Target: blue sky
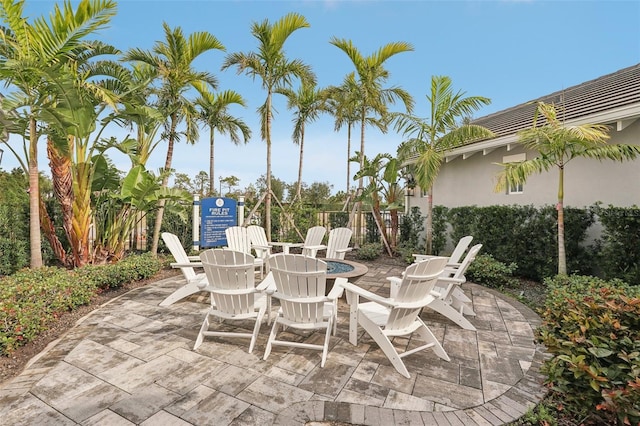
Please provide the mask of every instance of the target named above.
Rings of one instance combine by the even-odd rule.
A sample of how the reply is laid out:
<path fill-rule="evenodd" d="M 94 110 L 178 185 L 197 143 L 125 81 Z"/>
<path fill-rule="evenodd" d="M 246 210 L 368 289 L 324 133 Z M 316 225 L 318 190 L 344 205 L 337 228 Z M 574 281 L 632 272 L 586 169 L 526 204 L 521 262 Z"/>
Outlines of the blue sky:
<path fill-rule="evenodd" d="M 99 34 L 98 38 L 123 50 L 133 47 L 151 49 L 155 41 L 164 39 L 162 23 L 181 27 L 186 35 L 196 31 L 210 31 L 226 48 L 226 52 L 214 51 L 206 53 L 196 63 L 198 68 L 215 73 L 220 82 L 219 90 L 232 89 L 245 96 L 249 107 L 231 110 L 252 128 L 254 135 L 249 144 L 239 147 L 232 144 L 227 136 L 216 134 L 216 177 L 238 176 L 242 188 L 254 182 L 266 172 L 266 146 L 259 136 L 259 122 L 256 110 L 266 97 L 259 82 L 231 70 L 219 71 L 226 53 L 252 51 L 258 45 L 250 33 L 251 23 L 267 19 L 272 22 L 290 12 L 301 13 L 309 22 L 311 27 L 295 32 L 284 45 L 289 58 L 298 58 L 313 66 L 320 87 L 339 83 L 354 68 L 345 53 L 329 43 L 332 36 L 351 40 L 364 55 L 369 55 L 387 43 L 399 41 L 411 43 L 415 51 L 398 54 L 385 62 L 390 74 L 388 86 L 401 86 L 415 98 L 415 114 L 425 117 L 429 115 L 426 96 L 432 74 L 452 77 L 454 88 L 469 95 L 489 97 L 493 102 L 474 114 L 477 118 L 598 77 L 640 63 L 640 1 L 389 1 L 339 0 L 265 1 L 228 0 L 214 1 L 121 0 L 111 26 Z M 334 193 L 346 187 L 346 131 L 334 132 L 332 118 L 326 116 L 306 127 L 303 180 L 309 184 L 316 181 L 332 183 Z M 292 116 L 281 96 L 274 101 L 277 112 L 273 125 L 272 174 L 288 183 L 296 182 L 299 149 L 291 140 Z M 182 142 L 176 145 L 173 166 L 179 172 L 194 176 L 201 170 L 208 171 L 208 131 L 202 130 L 199 144 L 192 146 Z M 369 157 L 382 152 L 393 154 L 403 137 L 392 131 L 386 134 L 367 128 L 365 152 Z M 32 17 L 49 14 L 55 1 L 27 0 L 27 14 Z M 160 145 L 147 166 L 155 170 L 164 163 L 167 145 Z M 18 164 L 6 150 L 1 167 L 7 171 Z M 114 154 L 113 159 L 123 169 L 128 169 L 128 161 Z M 352 137 L 352 151 L 360 145 L 357 131 Z M 47 162 L 43 157 L 40 164 L 45 170 Z M 124 134 L 114 129 L 112 135 Z"/>

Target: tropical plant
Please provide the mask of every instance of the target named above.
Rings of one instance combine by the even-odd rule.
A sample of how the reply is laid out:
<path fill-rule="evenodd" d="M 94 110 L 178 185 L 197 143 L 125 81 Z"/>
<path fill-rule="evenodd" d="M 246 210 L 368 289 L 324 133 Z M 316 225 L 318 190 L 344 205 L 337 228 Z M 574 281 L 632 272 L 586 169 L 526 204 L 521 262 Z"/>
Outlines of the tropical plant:
<path fill-rule="evenodd" d="M 409 173 L 421 189 L 427 190 L 426 235 L 426 253 L 431 255 L 433 242 L 433 186 L 438 174 L 447 150 L 475 140 L 492 137 L 493 133 L 484 127 L 472 124 L 467 121 L 458 122 L 467 118 L 482 106 L 491 103 L 488 98 L 477 96 L 465 97 L 465 92 L 458 91 L 454 93 L 451 79 L 446 76 L 432 76 L 430 92 L 426 97 L 430 110 L 430 115 L 427 119 L 410 114 L 394 114 L 395 128 L 410 138 L 398 147 L 398 156 L 402 163 L 411 162 Z"/>
<path fill-rule="evenodd" d="M 201 96 L 210 88 L 216 88 L 217 80 L 213 74 L 205 71 L 197 71 L 194 67 L 195 60 L 203 54 L 213 49 L 226 50 L 217 38 L 208 32 L 194 32 L 186 38 L 180 26 L 172 29 L 164 22 L 165 41 L 157 41 L 151 51 L 147 51 L 136 48 L 130 50 L 124 55 L 124 59 L 128 61 L 145 63 L 155 70 L 160 81 L 160 86 L 156 92 L 158 108 L 166 119 L 163 138 L 167 140 L 168 145 L 161 186 L 167 188 L 172 163 L 174 144 L 183 136 L 188 143 L 196 143 L 198 135 L 198 128 L 196 124 L 198 116 L 192 100 L 187 96 L 190 89 L 195 89 Z M 151 252 L 156 255 L 164 210 L 165 200 L 160 198 L 158 207 L 152 240 Z M 183 122 L 185 126 L 184 131 L 178 132 L 178 126 Z"/>
<path fill-rule="evenodd" d="M 236 92 L 231 90 L 227 90 L 215 95 L 207 90 L 194 102 L 200 110 L 200 121 L 207 125 L 210 131 L 210 153 L 209 176 L 209 189 L 212 194 L 215 188 L 214 175 L 214 134 L 216 129 L 222 134 L 229 134 L 230 139 L 235 145 L 239 145 L 243 140 L 246 145 L 251 137 L 251 131 L 246 123 L 241 119 L 230 114 L 228 110 L 231 105 L 236 104 L 245 107 L 246 103 L 242 96 Z"/>
<path fill-rule="evenodd" d="M 288 100 L 288 108 L 294 110 L 294 115 L 293 119 L 294 129 L 292 134 L 292 138 L 295 144 L 299 145 L 300 150 L 299 161 L 298 176 L 295 195 L 292 201 L 301 200 L 302 184 L 302 176 L 305 130 L 306 124 L 314 121 L 319 117 L 320 113 L 328 110 L 326 102 L 327 92 L 323 89 L 317 89 L 315 84 L 306 84 L 302 83 L 296 92 L 286 87 L 278 89 L 275 92 L 285 96 Z"/>
<path fill-rule="evenodd" d="M 607 144 L 608 134 L 608 126 L 599 124 L 567 125 L 562 119 L 558 118 L 556 108 L 553 104 L 539 102 L 535 111 L 532 128 L 523 130 L 518 133 L 519 141 L 526 149 L 537 151 L 539 156 L 522 162 L 506 163 L 499 163 L 503 168 L 498 177 L 496 191 L 502 191 L 508 185 L 515 185 L 524 184 L 529 176 L 535 173 L 542 173 L 554 167 L 558 169 L 557 212 L 558 274 L 567 275 L 567 270 L 565 244 L 564 209 L 564 174 L 567 164 L 575 158 L 585 157 L 601 160 L 607 159 L 619 161 L 634 159 L 640 154 L 640 146 L 620 144 Z"/>
<path fill-rule="evenodd" d="M 403 204 L 403 189 L 399 182 L 401 177 L 400 172 L 400 166 L 398 160 L 390 155 L 386 154 L 377 154 L 374 158 L 370 160 L 365 156 L 364 163 L 364 167 L 356 174 L 355 178 L 368 177 L 368 184 L 364 189 L 362 196 L 371 201 L 372 213 L 381 230 L 382 237 L 386 246 L 391 254 L 397 248 L 397 236 L 399 227 L 398 210 Z M 391 218 L 391 231 L 390 236 L 387 230 L 387 226 L 381 215 L 381 210 L 389 210 Z M 353 161 L 359 161 L 359 153 L 351 159 Z M 388 242 L 387 240 L 388 235 L 390 237 Z"/>
<path fill-rule="evenodd" d="M 2 0 L 0 16 L 5 25 L 0 28 L 0 79 L 14 90 L 8 97 L 12 105 L 9 110 L 23 112 L 28 121 L 29 144 L 26 162 L 28 166 L 30 197 L 30 236 L 31 268 L 43 267 L 40 237 L 40 194 L 38 182 L 39 170 L 37 158 L 38 150 L 37 143 L 42 131 L 38 129 L 38 123 L 57 123 L 68 128 L 77 125 L 63 115 L 70 109 L 62 110 L 61 106 L 71 107 L 69 100 L 74 101 L 73 97 L 66 99 L 75 79 L 74 71 L 77 63 L 90 48 L 83 39 L 106 25 L 115 14 L 116 3 L 109 0 L 81 0 L 74 11 L 70 0 L 65 0 L 62 8 L 57 4 L 49 16 L 50 23 L 40 16 L 31 25 L 23 14 L 25 0 Z"/>
<path fill-rule="evenodd" d="M 309 24 L 303 16 L 296 13 L 289 13 L 272 24 L 267 20 L 252 23 L 251 33 L 258 41 L 259 45 L 257 51 L 232 53 L 226 57 L 222 67 L 223 70 L 235 66 L 238 74 L 244 73 L 254 79 L 258 76 L 261 80 L 263 89 L 267 92 L 265 103 L 259 107 L 259 111 L 261 123 L 261 137 L 266 143 L 267 149 L 266 162 L 267 160 L 265 206 L 265 228 L 268 240 L 271 241 L 271 196 L 272 192 L 271 165 L 271 128 L 274 111 L 272 103 L 272 95 L 279 89 L 290 86 L 293 78 L 298 78 L 303 83 L 315 83 L 315 76 L 312 72 L 310 66 L 298 59 L 292 60 L 287 59 L 284 50 L 284 44 L 292 33 L 302 28 L 309 28 Z"/>

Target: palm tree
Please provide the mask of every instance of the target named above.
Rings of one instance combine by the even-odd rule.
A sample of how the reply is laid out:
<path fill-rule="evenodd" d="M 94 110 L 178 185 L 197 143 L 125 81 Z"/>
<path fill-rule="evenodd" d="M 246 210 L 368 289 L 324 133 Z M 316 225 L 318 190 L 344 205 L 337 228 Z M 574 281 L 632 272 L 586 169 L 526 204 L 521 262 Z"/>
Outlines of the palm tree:
<path fill-rule="evenodd" d="M 558 213 L 557 225 L 558 237 L 558 274 L 567 274 L 566 257 L 564 238 L 564 174 L 566 166 L 572 159 L 582 157 L 592 158 L 600 160 L 608 159 L 618 161 L 635 159 L 640 153 L 640 146 L 634 145 L 617 144 L 611 145 L 607 144 L 609 127 L 602 125 L 594 124 L 572 125 L 566 125 L 563 120 L 559 119 L 554 105 L 541 102 L 537 105 L 531 128 L 523 130 L 518 133 L 519 141 L 526 149 L 538 151 L 539 157 L 515 163 L 500 163 L 504 168 L 499 175 L 496 190 L 501 191 L 508 185 L 524 184 L 529 176 L 534 173 L 541 173 L 554 167 L 558 169 L 557 209 Z"/>
<path fill-rule="evenodd" d="M 399 87 L 383 88 L 384 83 L 388 80 L 390 73 L 384 66 L 385 62 L 394 55 L 413 50 L 412 44 L 404 42 L 388 43 L 380 48 L 375 53 L 365 57 L 350 41 L 333 37 L 330 43 L 342 50 L 351 59 L 356 71 L 346 79 L 353 80 L 356 84 L 354 88 L 358 95 L 348 98 L 348 102 L 357 102 L 357 107 L 358 120 L 361 126 L 360 133 L 360 170 L 364 169 L 365 143 L 365 128 L 367 124 L 377 126 L 381 131 L 386 132 L 386 121 L 388 117 L 388 104 L 399 100 L 403 102 L 406 110 L 410 112 L 413 106 L 413 100 L 409 93 Z M 363 180 L 361 176 L 358 180 L 358 196 L 363 192 Z M 356 223 L 356 245 L 359 241 L 361 226 Z M 357 205 L 358 213 L 361 209 L 360 201 Z M 356 214 L 356 218 L 360 219 L 360 214 Z"/>
<path fill-rule="evenodd" d="M 56 4 L 48 22 L 43 18 L 37 18 L 32 26 L 23 15 L 25 0 L 2 0 L 0 18 L 5 24 L 0 30 L 0 78 L 17 91 L 11 95 L 16 106 L 21 105 L 27 112 L 29 120 L 28 132 L 29 138 L 28 158 L 30 213 L 30 235 L 31 267 L 36 268 L 43 266 L 40 236 L 40 217 L 39 170 L 37 158 L 37 144 L 40 134 L 37 123 L 49 120 L 65 122 L 56 109 L 67 94 L 69 73 L 73 68 L 72 63 L 85 52 L 84 38 L 108 24 L 111 18 L 115 15 L 116 2 L 108 0 L 81 0 L 74 11 L 70 1 L 65 0 L 62 9 Z"/>
<path fill-rule="evenodd" d="M 236 104 L 246 107 L 246 104 L 242 96 L 233 90 L 228 90 L 216 95 L 210 92 L 205 92 L 194 102 L 200 109 L 200 120 L 209 127 L 210 133 L 210 156 L 209 179 L 209 192 L 212 194 L 215 188 L 214 181 L 214 133 L 216 129 L 223 134 L 229 134 L 230 139 L 235 145 L 239 145 L 243 139 L 246 145 L 251 137 L 251 131 L 247 125 L 243 120 L 233 116 L 228 111 L 229 105 Z M 239 132 L 242 134 L 241 140 Z"/>
<path fill-rule="evenodd" d="M 426 253 L 431 255 L 433 234 L 432 223 L 433 199 L 433 186 L 443 161 L 446 150 L 459 146 L 470 141 L 492 137 L 493 133 L 484 127 L 471 124 L 465 119 L 482 106 L 490 104 L 490 99 L 478 96 L 465 97 L 465 92 L 458 91 L 454 93 L 451 79 L 446 76 L 432 76 L 430 93 L 426 96 L 430 110 L 430 117 L 422 118 L 409 114 L 394 114 L 396 130 L 411 138 L 400 146 L 398 152 L 401 161 L 415 161 L 412 167 L 413 178 L 420 188 L 427 191 L 426 246 Z M 463 120 L 462 124 L 457 121 Z"/>
<path fill-rule="evenodd" d="M 328 96 L 327 100 L 329 109 L 335 120 L 334 130 L 339 131 L 345 124 L 347 127 L 347 153 L 346 176 L 346 185 L 345 194 L 349 197 L 352 178 L 350 171 L 351 155 L 351 134 L 353 125 L 358 121 L 358 95 L 357 84 L 354 73 L 350 73 L 345 79 L 342 85 L 337 87 L 333 86 L 327 88 Z"/>
<path fill-rule="evenodd" d="M 333 37 L 330 43 L 345 52 L 351 60 L 356 70 L 355 74 L 347 76 L 347 79 L 356 83 L 354 88 L 357 92 L 358 120 L 361 126 L 360 157 L 360 167 L 363 167 L 365 152 L 365 128 L 368 123 L 374 125 L 383 131 L 387 131 L 385 122 L 388 112 L 388 104 L 399 100 L 403 102 L 407 111 L 411 112 L 413 105 L 413 100 L 409 93 L 399 87 L 383 88 L 383 84 L 388 80 L 390 74 L 384 65 L 389 58 L 401 52 L 414 51 L 411 44 L 403 42 L 388 43 L 373 54 L 366 57 L 349 41 Z M 359 190 L 362 190 L 362 178 L 359 178 Z M 355 98 L 351 97 L 348 102 L 353 102 Z"/>
<path fill-rule="evenodd" d="M 291 86 L 292 78 L 298 78 L 303 83 L 315 83 L 315 77 L 308 65 L 298 59 L 288 60 L 284 51 L 284 44 L 292 33 L 302 28 L 308 28 L 309 24 L 303 16 L 296 13 L 289 13 L 271 25 L 267 19 L 259 23 L 254 22 L 251 29 L 252 34 L 259 42 L 258 50 L 245 53 L 239 52 L 228 55 L 223 64 L 222 70 L 235 66 L 238 74 L 244 73 L 253 78 L 259 77 L 262 81 L 262 86 L 267 93 L 265 103 L 259 107 L 259 111 L 261 122 L 261 136 L 267 146 L 266 192 L 265 199 L 265 228 L 268 240 L 271 241 L 271 127 L 273 116 L 272 96 L 278 89 Z"/>
<path fill-rule="evenodd" d="M 321 112 L 329 111 L 326 102 L 326 91 L 322 89 L 316 89 L 315 84 L 302 84 L 296 92 L 288 88 L 282 88 L 275 91 L 285 96 L 288 100 L 288 108 L 295 110 L 293 119 L 294 129 L 292 136 L 294 143 L 298 144 L 300 148 L 298 178 L 296 188 L 296 193 L 292 201 L 301 200 L 302 175 L 305 129 L 306 124 L 315 121 L 319 116 Z"/>
<path fill-rule="evenodd" d="M 174 145 L 183 135 L 188 143 L 195 143 L 198 137 L 197 116 L 193 103 L 187 96 L 189 89 L 195 89 L 202 95 L 209 87 L 214 88 L 218 85 L 215 76 L 207 72 L 195 70 L 193 64 L 198 57 L 206 52 L 214 49 L 225 50 L 224 46 L 220 43 L 216 37 L 207 32 L 194 32 L 186 39 L 181 28 L 171 29 L 168 24 L 163 23 L 166 41 L 157 41 L 151 52 L 135 48 L 123 55 L 125 60 L 135 62 L 141 62 L 149 65 L 155 69 L 160 80 L 161 84 L 157 94 L 159 107 L 166 118 L 165 133 L 168 145 L 162 180 L 162 189 L 167 187 L 171 169 Z M 165 199 L 159 199 L 151 249 L 152 254 L 157 254 L 158 244 L 164 210 Z M 186 128 L 183 132 L 177 133 L 178 125 L 183 122 Z"/>

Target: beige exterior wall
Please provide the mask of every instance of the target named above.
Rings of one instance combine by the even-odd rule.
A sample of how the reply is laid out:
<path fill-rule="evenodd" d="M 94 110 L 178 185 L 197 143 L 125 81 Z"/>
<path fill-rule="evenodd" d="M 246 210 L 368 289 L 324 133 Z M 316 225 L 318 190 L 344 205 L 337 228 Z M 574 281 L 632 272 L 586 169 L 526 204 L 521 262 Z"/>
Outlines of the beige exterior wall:
<path fill-rule="evenodd" d="M 508 152 L 506 147 L 497 148 L 484 156 L 480 151 L 465 159 L 461 156 L 443 164 L 434 187 L 434 205 L 453 207 L 473 205 L 481 206 L 518 204 L 523 205 L 551 205 L 557 203 L 558 175 L 557 168 L 544 173 L 531 175 L 525 183 L 522 194 L 508 194 L 504 191 L 498 193 L 493 190 L 501 167 L 493 163 L 503 162 L 503 157 L 525 153 L 527 159 L 534 158 L 535 152 L 525 152 L 519 144 L 513 144 Z M 568 163 L 565 170 L 565 206 L 586 207 L 600 200 L 605 206 L 609 204 L 621 207 L 636 205 L 640 206 L 640 159 L 621 163 L 608 160 L 600 161 L 591 159 L 577 158 Z M 640 119 L 620 131 L 611 131 L 610 143 L 640 144 Z M 419 206 L 424 215 L 426 209 L 426 198 L 422 197 L 419 188 L 415 189 L 414 196 L 410 198 L 410 206 Z"/>

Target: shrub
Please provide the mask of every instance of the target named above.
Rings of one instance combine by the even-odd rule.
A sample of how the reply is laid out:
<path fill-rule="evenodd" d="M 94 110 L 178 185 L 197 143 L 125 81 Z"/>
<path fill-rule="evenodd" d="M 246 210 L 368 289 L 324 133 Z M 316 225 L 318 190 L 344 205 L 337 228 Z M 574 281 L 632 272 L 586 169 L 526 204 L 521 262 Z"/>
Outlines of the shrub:
<path fill-rule="evenodd" d="M 558 276 L 544 281 L 548 288 L 545 306 L 542 316 L 543 322 L 537 333 L 538 340 L 544 344 L 553 357 L 545 362 L 543 369 L 553 390 L 561 394 L 568 408 L 576 410 L 586 410 L 593 415 L 599 410 L 616 414 L 621 422 L 636 424 L 640 421 L 640 348 L 640 288 L 630 286 L 619 280 L 605 281 L 601 279 L 587 276 Z"/>
<path fill-rule="evenodd" d="M 640 210 L 637 206 L 627 208 L 615 207 L 610 205 L 606 208 L 602 208 L 598 203 L 591 208 L 598 216 L 603 226 L 602 239 L 597 242 L 599 257 L 599 263 L 602 275 L 605 279 L 619 278 L 633 285 L 640 285 Z"/>
<path fill-rule="evenodd" d="M 162 261 L 148 254 L 131 256 L 114 265 L 88 266 L 71 271 L 58 268 L 48 267 L 31 270 L 27 269 L 19 271 L 13 275 L 0 279 L 0 355 L 10 354 L 18 347 L 30 341 L 47 328 L 48 324 L 63 313 L 70 311 L 81 305 L 89 303 L 99 290 L 122 286 L 124 283 L 151 277 L 161 269 Z"/>
<path fill-rule="evenodd" d="M 517 267 L 515 263 L 506 264 L 494 259 L 492 255 L 488 254 L 479 254 L 470 265 L 465 275 L 468 280 L 478 284 L 493 288 L 497 288 L 508 287 L 514 284 L 515 278 L 512 276 Z"/>
<path fill-rule="evenodd" d="M 374 260 L 378 258 L 382 254 L 383 246 L 381 243 L 366 243 L 357 250 L 355 255 L 357 259 L 364 260 Z"/>

